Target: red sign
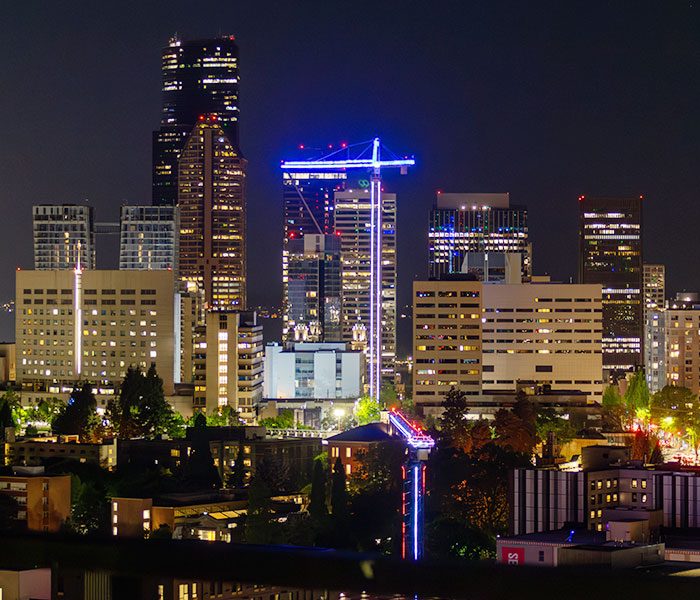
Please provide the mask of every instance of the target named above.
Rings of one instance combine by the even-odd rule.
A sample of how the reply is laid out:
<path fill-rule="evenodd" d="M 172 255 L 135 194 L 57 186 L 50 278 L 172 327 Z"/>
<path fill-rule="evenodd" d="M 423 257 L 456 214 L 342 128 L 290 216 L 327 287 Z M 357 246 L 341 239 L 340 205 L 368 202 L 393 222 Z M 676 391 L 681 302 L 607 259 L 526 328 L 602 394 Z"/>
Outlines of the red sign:
<path fill-rule="evenodd" d="M 514 565 L 524 565 L 524 548 L 502 547 L 501 561 L 503 564 Z"/>

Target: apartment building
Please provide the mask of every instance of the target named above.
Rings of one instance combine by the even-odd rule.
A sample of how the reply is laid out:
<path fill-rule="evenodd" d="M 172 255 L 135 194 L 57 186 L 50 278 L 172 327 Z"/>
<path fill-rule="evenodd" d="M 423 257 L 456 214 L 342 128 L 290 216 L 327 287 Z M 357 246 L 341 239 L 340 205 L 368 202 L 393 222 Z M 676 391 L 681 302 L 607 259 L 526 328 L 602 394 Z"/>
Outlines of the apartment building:
<path fill-rule="evenodd" d="M 45 475 L 42 467 L 33 467 L 21 468 L 17 467 L 12 475 L 0 475 L 0 493 L 13 498 L 17 504 L 16 519 L 22 523 L 28 530 L 39 532 L 57 532 L 70 516 L 71 510 L 71 475 Z"/>

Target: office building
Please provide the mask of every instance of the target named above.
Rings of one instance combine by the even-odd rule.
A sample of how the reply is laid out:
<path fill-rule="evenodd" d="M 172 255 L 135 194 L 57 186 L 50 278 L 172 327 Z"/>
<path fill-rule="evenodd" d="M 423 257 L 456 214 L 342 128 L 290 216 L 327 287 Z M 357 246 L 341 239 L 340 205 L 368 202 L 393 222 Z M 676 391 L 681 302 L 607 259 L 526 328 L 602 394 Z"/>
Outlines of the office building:
<path fill-rule="evenodd" d="M 89 206 L 73 205 L 56 205 L 42 204 L 33 207 L 33 224 L 34 268 L 38 270 L 74 270 L 79 258 L 82 269 L 96 269 L 95 252 L 95 229 L 93 209 Z"/>
<path fill-rule="evenodd" d="M 205 303 L 211 310 L 240 310 L 246 307 L 246 237 L 245 174 L 246 162 L 229 140 L 214 114 L 201 119 L 194 128 L 185 145 L 180 158 L 178 195 L 180 215 L 179 256 L 179 272 L 181 280 L 204 289 Z"/>
<path fill-rule="evenodd" d="M 357 399 L 362 395 L 365 366 L 364 356 L 361 352 L 348 350 L 346 343 L 294 343 L 288 350 L 277 344 L 268 344 L 265 348 L 264 379 L 263 397 L 267 399 L 282 400 L 299 399 L 318 400 Z"/>
<path fill-rule="evenodd" d="M 187 41 L 174 36 L 162 52 L 162 107 L 160 128 L 153 133 L 153 205 L 176 205 L 178 198 L 178 161 L 185 142 L 202 114 L 215 115 L 231 145 L 238 150 L 239 88 L 238 48 L 232 35 L 212 39 Z"/>
<path fill-rule="evenodd" d="M 351 343 L 353 349 L 366 350 L 368 345 L 368 332 L 370 328 L 370 297 L 371 237 L 370 224 L 371 218 L 370 193 L 367 188 L 335 193 L 335 232 L 341 239 L 341 308 L 342 340 Z M 381 346 L 382 376 L 392 378 L 396 351 L 396 283 L 397 267 L 396 244 L 396 223 L 397 207 L 395 194 L 382 193 L 381 297 L 382 301 Z"/>
<path fill-rule="evenodd" d="M 516 385 L 548 385 L 553 390 L 580 390 L 588 394 L 589 401 L 601 402 L 603 389 L 602 368 L 602 310 L 600 285 L 534 283 L 517 285 L 487 284 L 483 286 L 483 375 L 482 388 L 485 393 L 495 390 L 514 389 Z"/>
<path fill-rule="evenodd" d="M 0 475 L 0 494 L 13 498 L 17 504 L 17 511 L 12 516 L 30 531 L 39 532 L 58 532 L 70 516 L 71 512 L 71 475 L 48 475 L 44 473 L 43 467 L 15 467 L 12 475 Z"/>
<path fill-rule="evenodd" d="M 119 270 L 172 270 L 177 272 L 179 229 L 178 208 L 173 206 L 122 206 L 120 220 L 120 237 Z"/>
<path fill-rule="evenodd" d="M 643 359 L 642 345 L 643 339 L 643 311 L 644 307 L 642 241 L 641 231 L 642 221 L 642 197 L 617 198 L 580 196 L 579 201 L 579 282 L 586 284 L 600 284 L 603 288 L 603 366 L 607 374 L 616 376 L 641 364 Z"/>
<path fill-rule="evenodd" d="M 211 311 L 206 314 L 206 326 L 198 329 L 198 334 L 195 340 L 194 363 L 194 409 L 211 414 L 226 406 L 230 406 L 239 413 L 240 419 L 251 424 L 256 418 L 255 408 L 262 396 L 264 360 L 263 351 L 262 326 L 258 324 L 255 312 L 219 312 Z"/>
<path fill-rule="evenodd" d="M 334 233 L 334 193 L 345 190 L 347 182 L 347 172 L 283 172 L 283 207 L 284 237 L 285 241 L 297 239 L 308 234 L 319 235 L 329 235 Z"/>
<path fill-rule="evenodd" d="M 283 339 L 287 341 L 306 341 L 310 342 L 337 341 L 341 340 L 341 312 L 340 241 L 339 236 L 329 235 L 306 234 L 302 237 L 287 240 L 284 251 L 284 263 L 283 284 L 284 294 Z"/>
<path fill-rule="evenodd" d="M 645 263 L 643 266 L 643 276 L 644 306 L 648 309 L 655 309 L 664 307 L 665 297 L 665 266 L 661 264 L 651 264 Z"/>
<path fill-rule="evenodd" d="M 175 352 L 180 324 L 175 312 L 176 292 L 173 271 L 120 271 L 114 270 L 70 271 L 20 271 L 16 273 L 16 307 L 17 381 L 24 390 L 66 397 L 76 382 L 87 380 L 99 386 L 112 389 L 120 383 L 129 366 L 138 366 L 145 370 L 154 362 L 167 396 L 173 393 L 174 381 L 179 380 L 180 366 L 180 352 Z"/>
<path fill-rule="evenodd" d="M 645 372 L 647 384 L 651 393 L 657 392 L 667 384 L 667 350 L 666 343 L 667 337 L 666 312 L 665 308 L 645 308 L 644 350 Z M 677 355 L 681 356 L 679 350 Z"/>
<path fill-rule="evenodd" d="M 473 396 L 480 394 L 482 386 L 482 298 L 483 284 L 465 276 L 461 278 L 456 275 L 446 281 L 415 281 L 413 285 L 413 396 L 417 405 L 423 408 L 440 406 L 451 387 L 456 387 L 468 395 Z"/>
<path fill-rule="evenodd" d="M 516 262 L 513 255 L 519 255 L 522 281 L 529 281 L 532 271 L 532 256 L 528 233 L 527 208 L 510 204 L 509 193 L 438 193 L 435 203 L 431 211 L 429 233 L 429 277 L 440 278 L 452 273 L 480 273 L 479 280 L 498 281 L 504 278 L 511 283 L 518 283 L 511 276 L 506 279 L 506 267 L 510 268 Z"/>
<path fill-rule="evenodd" d="M 544 386 L 554 392 L 581 390 L 589 401 L 600 401 L 603 388 L 601 342 L 601 289 L 599 285 L 536 283 L 510 285 L 481 283 L 468 276 L 453 276 L 442 281 L 414 281 L 413 316 L 414 345 L 413 398 L 423 409 L 441 406 L 445 393 L 454 386 L 469 396 L 490 395 L 529 387 L 534 389 Z"/>

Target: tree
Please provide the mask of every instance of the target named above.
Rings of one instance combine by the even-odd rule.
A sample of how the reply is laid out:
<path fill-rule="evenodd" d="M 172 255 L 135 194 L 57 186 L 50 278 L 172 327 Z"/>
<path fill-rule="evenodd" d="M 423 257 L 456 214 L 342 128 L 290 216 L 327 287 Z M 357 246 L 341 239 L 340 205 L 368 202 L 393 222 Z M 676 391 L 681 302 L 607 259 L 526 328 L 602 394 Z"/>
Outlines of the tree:
<path fill-rule="evenodd" d="M 643 370 L 638 370 L 630 377 L 627 389 L 624 396 L 625 403 L 630 414 L 635 415 L 637 410 L 648 408 L 650 403 L 650 394 L 645 375 Z"/>
<path fill-rule="evenodd" d="M 471 450 L 471 438 L 469 434 L 469 424 L 466 417 L 468 410 L 466 394 L 456 388 L 452 387 L 447 393 L 443 402 L 443 411 L 439 423 L 439 437 L 442 444 L 452 447 L 461 448 L 465 451 Z"/>
<path fill-rule="evenodd" d="M 167 431 L 172 419 L 174 411 L 165 399 L 162 380 L 158 375 L 154 363 L 152 363 L 141 383 L 141 400 L 137 410 L 136 419 L 140 434 L 144 437 L 152 439 L 162 435 Z"/>
<path fill-rule="evenodd" d="M 0 432 L 4 437 L 4 430 L 8 428 L 17 427 L 12 413 L 12 409 L 10 405 L 7 401 L 0 397 Z"/>
<path fill-rule="evenodd" d="M 500 409 L 496 412 L 494 424 L 496 434 L 495 443 L 505 448 L 509 448 L 514 451 L 531 454 L 536 443 L 535 426 L 534 422 L 526 421 L 521 418 L 512 411 L 505 409 Z"/>
<path fill-rule="evenodd" d="M 272 494 L 277 495 L 289 491 L 291 480 L 291 476 L 288 464 L 283 461 L 279 456 L 266 456 L 257 464 L 255 478 L 263 480 Z"/>
<path fill-rule="evenodd" d="M 182 482 L 185 487 L 191 490 L 218 489 L 221 487 L 221 479 L 218 470 L 214 464 L 209 442 L 205 435 L 195 435 L 193 440 L 192 449 L 188 460 L 184 463 L 182 471 Z"/>
<path fill-rule="evenodd" d="M 383 406 L 388 406 L 390 407 L 398 405 L 398 396 L 394 384 L 389 382 L 385 382 L 381 384 L 380 391 L 380 401 Z"/>
<path fill-rule="evenodd" d="M 333 469 L 331 481 L 331 523 L 333 531 L 333 538 L 335 547 L 345 548 L 349 547 L 350 538 L 349 515 L 349 499 L 347 489 L 345 470 L 340 458 L 337 458 Z"/>
<path fill-rule="evenodd" d="M 229 487 L 238 488 L 243 488 L 245 481 L 245 467 L 243 461 L 242 451 L 240 448 L 236 457 L 233 468 L 230 472 L 227 483 Z"/>
<path fill-rule="evenodd" d="M 5 532 L 15 530 L 19 528 L 19 522 L 17 519 L 17 514 L 19 509 L 19 505 L 16 499 L 12 496 L 5 494 L 0 494 L 0 530 Z"/>
<path fill-rule="evenodd" d="M 323 464 L 320 460 L 315 460 L 314 465 L 313 476 L 311 486 L 310 501 L 308 511 L 312 519 L 318 521 L 324 519 L 328 515 L 328 511 L 326 501 L 326 488 L 327 484 L 326 475 L 326 471 Z"/>
<path fill-rule="evenodd" d="M 94 481 L 83 481 L 76 475 L 72 475 L 71 480 L 72 501 L 71 514 L 68 525 L 71 530 L 81 535 L 87 535 L 104 534 L 108 528 L 109 518 L 109 505 L 104 491 Z"/>
<path fill-rule="evenodd" d="M 265 482 L 262 478 L 255 476 L 248 489 L 248 504 L 245 528 L 245 534 L 246 542 L 256 544 L 273 544 L 276 540 L 276 529 L 275 525 L 272 521 L 273 515 L 271 508 L 270 497 L 271 493 Z"/>
<path fill-rule="evenodd" d="M 160 524 L 158 528 L 151 530 L 149 535 L 149 539 L 161 539 L 168 540 L 172 539 L 173 532 L 170 527 L 166 524 Z"/>
<path fill-rule="evenodd" d="M 477 561 L 489 559 L 495 559 L 495 538 L 481 530 L 467 524 L 460 520 L 452 518 L 439 518 L 426 525 L 426 553 L 434 560 L 440 560 L 460 558 L 472 561 Z"/>
<path fill-rule="evenodd" d="M 80 388 L 76 387 L 72 392 L 68 402 L 64 407 L 60 414 L 54 419 L 53 425 L 53 429 L 55 433 L 63 435 L 78 435 L 83 441 L 91 438 L 94 430 L 99 424 L 99 420 L 96 413 L 96 400 L 90 383 L 85 382 Z"/>
<path fill-rule="evenodd" d="M 368 396 L 364 396 L 357 401 L 355 409 L 355 418 L 359 426 L 379 421 L 381 413 L 381 406 L 377 400 Z"/>
<path fill-rule="evenodd" d="M 269 417 L 260 420 L 260 424 L 268 429 L 292 429 L 296 427 L 293 410 L 288 409 L 281 409 L 279 412 L 277 417 Z"/>
<path fill-rule="evenodd" d="M 602 402 L 603 423 L 605 430 L 616 432 L 620 432 L 626 429 L 629 425 L 629 415 L 625 403 L 620 395 L 618 387 L 614 385 L 610 385 L 604 391 Z"/>
<path fill-rule="evenodd" d="M 203 428 L 207 427 L 207 419 L 206 415 L 202 412 L 198 412 L 194 414 L 191 420 L 191 426 L 194 428 Z"/>
<path fill-rule="evenodd" d="M 550 408 L 540 408 L 537 413 L 536 428 L 538 440 L 543 443 L 546 442 L 550 433 L 554 434 L 557 443 L 562 445 L 567 443 L 575 437 L 576 431 L 569 420 L 565 419 L 558 415 L 554 409 Z"/>

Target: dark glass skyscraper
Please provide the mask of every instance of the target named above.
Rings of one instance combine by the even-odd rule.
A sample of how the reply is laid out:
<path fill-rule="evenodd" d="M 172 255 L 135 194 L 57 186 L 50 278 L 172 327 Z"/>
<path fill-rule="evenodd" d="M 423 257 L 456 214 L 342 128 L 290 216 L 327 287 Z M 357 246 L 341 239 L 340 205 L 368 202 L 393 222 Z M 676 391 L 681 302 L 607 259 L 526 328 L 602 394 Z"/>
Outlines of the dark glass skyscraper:
<path fill-rule="evenodd" d="M 162 52 L 162 93 L 163 103 L 160 129 L 153 133 L 153 205 L 175 205 L 177 201 L 178 159 L 186 141 L 201 115 L 215 116 L 219 125 L 234 148 L 239 151 L 238 133 L 239 101 L 238 48 L 232 35 L 213 39 L 184 41 L 176 37 L 172 38 Z"/>
<path fill-rule="evenodd" d="M 472 262 L 482 260 L 485 255 L 520 255 L 522 278 L 527 281 L 531 275 L 531 248 L 528 237 L 527 211 L 524 206 L 510 206 L 509 194 L 453 193 L 439 193 L 431 212 L 429 234 L 429 277 L 438 279 L 448 274 L 468 272 Z"/>
<path fill-rule="evenodd" d="M 643 317 L 643 268 L 641 228 L 642 220 L 642 197 L 629 197 L 617 198 L 580 196 L 579 201 L 579 282 L 602 284 L 603 302 L 603 368 L 609 375 L 628 370 L 642 363 Z"/>

